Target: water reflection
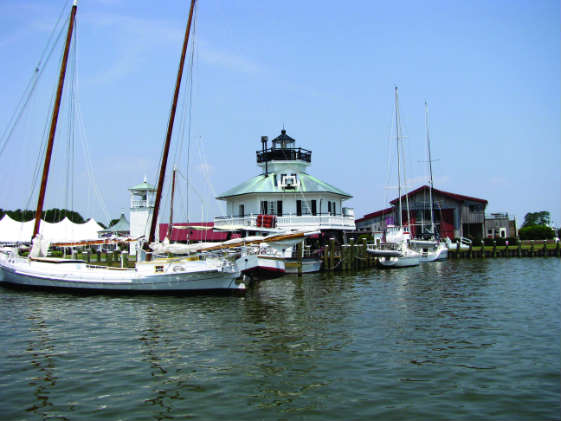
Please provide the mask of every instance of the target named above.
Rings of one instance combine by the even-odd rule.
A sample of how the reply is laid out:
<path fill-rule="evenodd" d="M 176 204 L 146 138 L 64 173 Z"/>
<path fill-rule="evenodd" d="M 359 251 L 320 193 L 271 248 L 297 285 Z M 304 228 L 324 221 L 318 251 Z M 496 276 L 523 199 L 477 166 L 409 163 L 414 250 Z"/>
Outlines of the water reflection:
<path fill-rule="evenodd" d="M 11 330 L 0 333 L 3 351 L 0 355 L 0 414 L 9 419 L 42 418 L 105 419 L 216 419 L 349 418 L 358 419 L 389 418 L 472 419 L 484 414 L 501 414 L 506 418 L 555 418 L 559 412 L 559 262 L 549 270 L 541 260 L 508 261 L 451 261 L 392 271 L 371 270 L 347 274 L 327 274 L 284 277 L 260 284 L 242 297 L 74 297 L 16 292 L 4 295 L 0 315 Z"/>
<path fill-rule="evenodd" d="M 31 309 L 31 314 L 26 318 L 32 323 L 29 329 L 31 334 L 26 351 L 29 355 L 31 367 L 34 374 L 28 384 L 33 390 L 34 401 L 25 410 L 40 416 L 43 418 L 48 418 L 48 408 L 54 406 L 50 401 L 50 391 L 56 384 L 57 378 L 55 374 L 55 364 L 53 356 L 55 349 L 52 341 L 49 335 L 49 328 L 42 315 L 42 308 L 38 306 Z"/>

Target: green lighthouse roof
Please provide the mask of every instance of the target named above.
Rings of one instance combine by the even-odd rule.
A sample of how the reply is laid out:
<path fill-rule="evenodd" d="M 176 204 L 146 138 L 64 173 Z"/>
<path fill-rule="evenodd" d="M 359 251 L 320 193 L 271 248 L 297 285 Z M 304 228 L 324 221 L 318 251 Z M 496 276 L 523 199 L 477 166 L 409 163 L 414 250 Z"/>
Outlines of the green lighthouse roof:
<path fill-rule="evenodd" d="M 129 189 L 130 191 L 135 190 L 155 191 L 156 190 L 155 187 L 147 182 L 147 178 L 145 176 L 143 183 L 137 185 L 130 188 Z"/>
<path fill-rule="evenodd" d="M 301 172 L 297 174 L 299 184 L 289 189 L 283 187 L 280 183 L 280 174 L 270 173 L 267 177 L 263 174 L 256 176 L 221 194 L 216 198 L 224 200 L 231 197 L 254 193 L 279 193 L 290 194 L 295 193 L 299 194 L 314 193 L 332 193 L 349 199 L 353 196 L 341 190 L 306 173 Z"/>

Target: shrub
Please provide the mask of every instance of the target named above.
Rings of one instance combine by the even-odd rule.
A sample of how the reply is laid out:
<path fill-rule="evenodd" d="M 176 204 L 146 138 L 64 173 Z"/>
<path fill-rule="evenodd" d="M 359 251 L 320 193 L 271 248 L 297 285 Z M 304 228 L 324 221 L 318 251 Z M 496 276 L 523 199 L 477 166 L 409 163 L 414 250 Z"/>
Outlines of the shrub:
<path fill-rule="evenodd" d="M 532 226 L 528 226 L 524 227 L 519 230 L 519 236 L 521 240 L 539 240 L 554 239 L 554 230 L 544 225 L 534 225 Z"/>

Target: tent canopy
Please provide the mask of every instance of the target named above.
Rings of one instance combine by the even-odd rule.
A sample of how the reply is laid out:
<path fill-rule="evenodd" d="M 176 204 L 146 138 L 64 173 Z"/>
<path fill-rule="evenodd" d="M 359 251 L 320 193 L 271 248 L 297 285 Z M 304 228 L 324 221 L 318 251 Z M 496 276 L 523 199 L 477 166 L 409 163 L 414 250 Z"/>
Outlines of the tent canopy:
<path fill-rule="evenodd" d="M 75 242 L 87 240 L 94 240 L 98 239 L 98 232 L 104 229 L 94 220 L 90 219 L 85 223 L 81 224 L 73 223 L 66 216 L 63 220 L 57 223 L 52 223 L 41 221 L 39 233 L 45 238 L 53 242 Z M 6 214 L 0 221 L 0 243 L 29 243 L 33 234 L 34 220 L 23 222 L 19 222 L 14 220 Z"/>

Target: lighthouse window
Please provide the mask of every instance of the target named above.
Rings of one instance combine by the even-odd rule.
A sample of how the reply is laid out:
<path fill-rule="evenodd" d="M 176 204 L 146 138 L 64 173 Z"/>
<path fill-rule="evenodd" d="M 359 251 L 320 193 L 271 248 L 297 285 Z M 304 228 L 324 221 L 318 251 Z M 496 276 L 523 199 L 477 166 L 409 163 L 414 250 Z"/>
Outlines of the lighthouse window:
<path fill-rule="evenodd" d="M 274 202 L 276 201 L 269 201 L 269 207 L 268 205 L 269 213 L 269 214 L 276 215 L 277 208 L 276 205 L 278 204 Z"/>

